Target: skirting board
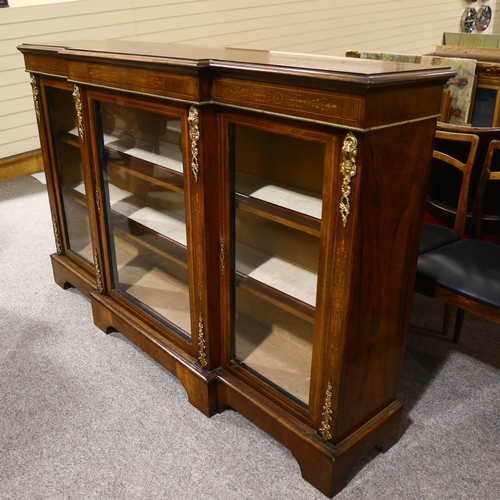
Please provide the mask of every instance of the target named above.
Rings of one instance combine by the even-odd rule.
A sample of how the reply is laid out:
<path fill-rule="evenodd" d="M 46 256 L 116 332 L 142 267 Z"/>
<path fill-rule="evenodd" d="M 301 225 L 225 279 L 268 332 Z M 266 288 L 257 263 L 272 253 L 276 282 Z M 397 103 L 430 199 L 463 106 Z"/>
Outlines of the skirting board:
<path fill-rule="evenodd" d="M 17 177 L 19 177 L 43 171 L 43 164 L 41 152 L 40 150 L 33 151 L 13 156 L 4 159 L 0 159 L 0 181 Z"/>

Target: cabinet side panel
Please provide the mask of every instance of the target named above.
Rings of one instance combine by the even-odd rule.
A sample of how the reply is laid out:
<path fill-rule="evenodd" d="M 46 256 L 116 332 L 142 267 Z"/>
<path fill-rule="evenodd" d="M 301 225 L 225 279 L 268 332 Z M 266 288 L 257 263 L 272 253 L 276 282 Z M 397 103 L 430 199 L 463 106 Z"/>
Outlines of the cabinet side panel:
<path fill-rule="evenodd" d="M 403 357 L 413 293 L 416 265 L 428 179 L 428 171 L 436 121 L 428 121 L 375 132 L 367 135 L 364 142 L 363 163 L 359 177 L 357 212 L 357 227 L 353 250 L 352 280 L 338 401 L 338 416 L 335 420 L 334 441 L 341 440 L 396 399 L 397 388 Z"/>

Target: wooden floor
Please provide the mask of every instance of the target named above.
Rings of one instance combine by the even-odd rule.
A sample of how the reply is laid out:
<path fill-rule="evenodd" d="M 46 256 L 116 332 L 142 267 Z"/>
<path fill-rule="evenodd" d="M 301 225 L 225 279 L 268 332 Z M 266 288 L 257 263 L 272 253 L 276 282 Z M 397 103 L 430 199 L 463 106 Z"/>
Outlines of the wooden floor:
<path fill-rule="evenodd" d="M 40 150 L 25 153 L 0 160 L 0 181 L 17 177 L 19 177 L 43 171 L 43 164 Z"/>

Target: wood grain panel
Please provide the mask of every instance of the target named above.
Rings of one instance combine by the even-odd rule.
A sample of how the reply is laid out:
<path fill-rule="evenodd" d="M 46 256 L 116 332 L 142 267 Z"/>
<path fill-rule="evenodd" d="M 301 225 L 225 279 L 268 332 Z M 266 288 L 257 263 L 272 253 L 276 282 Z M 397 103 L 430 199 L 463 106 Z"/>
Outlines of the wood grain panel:
<path fill-rule="evenodd" d="M 53 57 L 49 56 L 34 56 L 31 54 L 26 54 L 25 59 L 26 69 L 32 72 L 38 73 L 38 72 L 51 75 L 55 75 L 65 77 L 67 76 L 67 66 L 66 62 L 60 58 Z"/>
<path fill-rule="evenodd" d="M 214 88 L 213 97 L 217 102 L 250 106 L 279 113 L 285 113 L 305 115 L 315 119 L 355 126 L 360 126 L 362 109 L 360 99 L 343 97 L 332 93 L 301 90 L 280 86 L 256 83 L 243 83 L 237 80 L 226 78 L 217 78 L 214 82 Z"/>
<path fill-rule="evenodd" d="M 104 86 L 128 90 L 147 92 L 157 95 L 166 96 L 180 99 L 195 100 L 199 100 L 199 87 L 198 80 L 194 77 L 186 75 L 175 75 L 138 69 L 121 67 L 111 68 L 105 65 L 71 61 L 68 68 L 69 72 L 69 78 L 73 80 L 99 86 Z"/>

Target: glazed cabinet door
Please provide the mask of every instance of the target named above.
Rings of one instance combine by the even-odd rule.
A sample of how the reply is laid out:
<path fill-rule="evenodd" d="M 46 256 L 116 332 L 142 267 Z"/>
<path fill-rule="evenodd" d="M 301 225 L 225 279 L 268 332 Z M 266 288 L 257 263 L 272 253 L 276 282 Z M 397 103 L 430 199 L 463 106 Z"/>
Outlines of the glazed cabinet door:
<path fill-rule="evenodd" d="M 59 215 L 54 214 L 54 225 L 56 238 L 57 252 L 65 255 L 90 272 L 94 275 L 93 256 L 93 247 L 91 237 L 91 227 L 89 216 L 87 193 L 91 187 L 91 183 L 87 168 L 83 167 L 85 155 L 80 149 L 79 128 L 82 123 L 78 118 L 77 108 L 78 104 L 78 96 L 74 96 L 75 88 L 71 84 L 53 79 L 41 78 L 41 89 L 46 111 L 46 125 L 48 132 L 48 151 L 50 168 L 46 170 L 53 204 L 53 210 Z"/>
<path fill-rule="evenodd" d="M 225 139 L 224 149 L 227 153 L 224 184 L 229 187 L 221 238 L 225 251 L 223 311 L 226 342 L 229 347 L 224 355 L 227 368 L 260 391 L 306 420 L 315 419 L 315 393 L 321 377 L 321 339 L 324 331 L 322 307 L 325 295 L 322 273 L 327 247 L 332 238 L 329 221 L 323 221 L 331 211 L 331 192 L 332 186 L 331 165 L 334 159 L 337 141 L 333 135 L 306 126 L 284 124 L 226 114 L 223 120 Z"/>
<path fill-rule="evenodd" d="M 105 290 L 116 300 L 137 312 L 138 316 L 156 321 L 162 330 L 179 342 L 191 344 L 192 329 L 191 322 L 193 304 L 191 299 L 190 282 L 191 261 L 189 179 L 190 170 L 186 169 L 187 109 L 132 99 L 119 98 L 111 94 L 89 92 L 92 109 L 98 169 L 96 176 L 100 177 L 100 206 L 104 247 L 104 270 Z"/>

